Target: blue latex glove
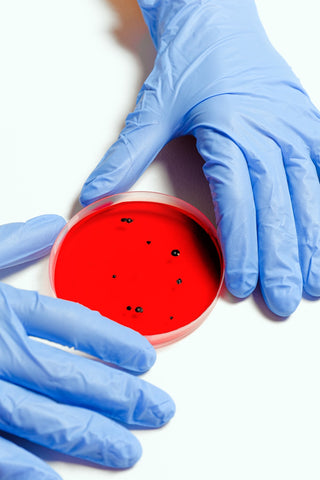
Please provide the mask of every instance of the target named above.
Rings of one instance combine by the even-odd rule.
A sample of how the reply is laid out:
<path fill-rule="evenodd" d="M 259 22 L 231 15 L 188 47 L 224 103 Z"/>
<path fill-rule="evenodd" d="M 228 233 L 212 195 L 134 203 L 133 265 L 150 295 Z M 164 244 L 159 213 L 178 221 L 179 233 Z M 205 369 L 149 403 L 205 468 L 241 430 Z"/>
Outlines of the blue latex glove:
<path fill-rule="evenodd" d="M 210 184 L 219 233 L 226 262 L 226 286 L 236 297 L 247 297 L 255 288 L 259 276 L 263 296 L 269 308 L 278 315 L 286 316 L 292 313 L 300 302 L 303 286 L 308 294 L 320 296 L 320 194 L 317 170 L 320 166 L 320 116 L 297 78 L 287 64 L 271 45 L 261 24 L 253 0 L 140 0 L 139 3 L 151 33 L 157 52 L 154 68 L 138 95 L 135 111 L 128 115 L 126 125 L 118 140 L 110 149 L 85 183 L 81 196 L 81 203 L 87 204 L 107 194 L 127 190 L 137 179 L 167 142 L 174 137 L 192 133 L 196 138 L 198 150 L 205 161 L 204 172 Z"/>
<path fill-rule="evenodd" d="M 144 337 L 78 304 L 44 296 L 32 291 L 25 291 L 0 283 L 0 430 L 14 434 L 58 451 L 110 467 L 125 468 L 132 466 L 141 456 L 141 448 L 139 442 L 125 426 L 154 428 L 163 425 L 172 417 L 175 408 L 171 399 L 166 393 L 137 377 L 121 370 L 40 342 L 31 337 L 46 339 L 65 346 L 73 347 L 124 369 L 137 373 L 142 373 L 149 369 L 155 361 L 155 350 Z M 0 268 L 17 265 L 38 258 L 49 251 L 64 222 L 60 217 L 47 215 L 35 218 L 26 223 L 9 224 L 0 227 Z M 28 452 L 0 437 L 0 480 L 16 478 L 39 480 L 60 478 L 51 468 Z"/>

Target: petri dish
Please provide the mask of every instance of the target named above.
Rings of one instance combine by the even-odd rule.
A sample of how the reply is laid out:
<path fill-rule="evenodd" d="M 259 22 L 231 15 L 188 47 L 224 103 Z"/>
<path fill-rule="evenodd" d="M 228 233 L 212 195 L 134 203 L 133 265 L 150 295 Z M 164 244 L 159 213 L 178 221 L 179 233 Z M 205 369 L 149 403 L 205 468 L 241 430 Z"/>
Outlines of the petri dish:
<path fill-rule="evenodd" d="M 114 321 L 140 332 L 156 347 L 167 345 L 191 333 L 203 322 L 213 308 L 220 293 L 224 277 L 224 261 L 215 228 L 205 215 L 187 202 L 169 195 L 153 192 L 138 192 L 132 191 L 103 198 L 84 208 L 69 221 L 59 235 L 51 252 L 49 264 L 50 283 L 57 297 L 81 303 Z"/>

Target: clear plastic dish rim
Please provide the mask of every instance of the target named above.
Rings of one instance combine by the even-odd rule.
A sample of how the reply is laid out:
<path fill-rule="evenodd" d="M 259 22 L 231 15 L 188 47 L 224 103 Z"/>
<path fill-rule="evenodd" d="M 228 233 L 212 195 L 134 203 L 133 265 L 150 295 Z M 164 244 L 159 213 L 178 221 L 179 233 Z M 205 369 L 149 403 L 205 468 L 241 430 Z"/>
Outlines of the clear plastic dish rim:
<path fill-rule="evenodd" d="M 155 347 L 162 347 L 181 339 L 191 333 L 201 325 L 213 309 L 220 295 L 224 279 L 225 269 L 225 265 L 221 247 L 215 227 L 205 215 L 195 207 L 187 202 L 171 195 L 157 192 L 145 191 L 128 191 L 130 192 L 119 193 L 104 197 L 87 206 L 82 209 L 69 220 L 59 234 L 52 248 L 49 260 L 49 276 L 51 288 L 55 296 L 57 297 L 55 288 L 54 277 L 57 259 L 64 240 L 69 231 L 80 221 L 89 216 L 114 205 L 125 202 L 145 202 L 156 203 L 178 208 L 183 213 L 194 220 L 208 233 L 213 242 L 218 253 L 220 264 L 220 278 L 217 292 L 211 304 L 203 311 L 201 315 L 187 325 L 171 331 L 152 335 L 145 335 L 149 342 Z"/>

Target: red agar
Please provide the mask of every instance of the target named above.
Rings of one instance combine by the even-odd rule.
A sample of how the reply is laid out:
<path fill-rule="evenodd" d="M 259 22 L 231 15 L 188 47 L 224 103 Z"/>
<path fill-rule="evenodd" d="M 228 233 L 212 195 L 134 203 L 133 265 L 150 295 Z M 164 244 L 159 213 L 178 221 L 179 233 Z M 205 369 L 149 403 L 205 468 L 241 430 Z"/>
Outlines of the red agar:
<path fill-rule="evenodd" d="M 214 301 L 220 286 L 222 273 L 221 260 L 215 244 L 207 232 L 192 218 L 177 207 L 153 202 L 131 201 L 110 205 L 82 219 L 69 230 L 61 243 L 57 252 L 54 274 L 54 285 L 58 297 L 78 302 L 100 312 L 105 316 L 134 329 L 147 336 L 169 332 L 184 326 L 197 319 Z"/>

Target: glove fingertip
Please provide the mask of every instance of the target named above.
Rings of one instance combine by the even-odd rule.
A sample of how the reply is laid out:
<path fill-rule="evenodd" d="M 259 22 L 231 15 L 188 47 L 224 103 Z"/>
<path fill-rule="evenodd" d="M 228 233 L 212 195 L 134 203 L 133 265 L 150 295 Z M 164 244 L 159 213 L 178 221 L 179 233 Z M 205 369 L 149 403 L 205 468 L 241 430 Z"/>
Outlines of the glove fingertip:
<path fill-rule="evenodd" d="M 226 276 L 225 281 L 227 288 L 231 294 L 238 298 L 242 299 L 248 297 L 255 289 L 257 285 L 258 277 L 258 272 L 235 272 L 229 273 L 231 272 L 226 271 Z"/>
<path fill-rule="evenodd" d="M 138 360 L 136 364 L 136 372 L 139 373 L 144 373 L 148 371 L 154 364 L 157 356 L 156 351 L 152 345 L 148 344 L 146 348 L 139 352 L 138 356 Z"/>
<path fill-rule="evenodd" d="M 24 223 L 11 223 L 0 226 L 2 236 L 0 248 L 0 268 L 8 268 L 41 258 L 49 253 L 59 233 L 66 223 L 62 217 L 57 215 L 42 215 L 31 219 Z"/>
<path fill-rule="evenodd" d="M 272 312 L 281 317 L 289 317 L 297 308 L 301 300 L 302 296 L 302 286 L 298 285 L 278 285 L 273 288 L 268 288 L 268 291 L 262 290 L 263 295 L 267 305 Z"/>
<path fill-rule="evenodd" d="M 49 253 L 58 235 L 66 223 L 65 219 L 59 215 L 51 214 L 46 214 L 44 215 L 38 216 L 29 220 L 25 224 L 24 230 L 22 233 L 30 248 L 30 255 L 32 260 L 35 260 L 44 256 Z M 33 254 L 31 255 L 32 250 L 33 250 Z"/>
<path fill-rule="evenodd" d="M 82 206 L 87 206 L 103 197 L 108 195 L 108 188 L 105 186 L 106 182 L 100 181 L 102 180 L 96 177 L 85 183 L 80 194 L 79 200 Z"/>
<path fill-rule="evenodd" d="M 50 242 L 50 235 L 52 238 L 51 243 L 53 244 L 57 236 L 66 223 L 66 220 L 62 216 L 54 214 L 46 214 L 35 217 L 31 219 L 26 222 L 26 228 L 36 228 L 38 236 L 41 228 L 43 233 L 48 237 L 48 242 Z"/>
<path fill-rule="evenodd" d="M 304 289 L 307 294 L 315 298 L 320 297 L 320 286 L 318 282 L 313 282 L 315 283 L 309 283 L 304 286 Z"/>
<path fill-rule="evenodd" d="M 153 346 L 142 336 L 139 339 L 139 343 L 137 346 L 137 338 L 135 337 L 132 338 L 132 344 L 131 348 L 126 347 L 127 351 L 127 355 L 123 355 L 115 364 L 131 372 L 139 375 L 144 373 L 151 369 L 154 364 L 156 360 L 157 355 L 155 350 Z"/>
<path fill-rule="evenodd" d="M 124 134 L 122 137 L 107 151 L 98 165 L 91 173 L 83 185 L 79 200 L 82 205 L 86 206 L 106 196 L 124 191 L 134 182 L 135 178 L 132 174 L 129 174 L 133 159 L 128 153 Z"/>
<path fill-rule="evenodd" d="M 320 295 L 320 253 L 318 249 L 317 249 L 312 256 L 308 263 L 308 267 L 306 270 L 304 277 L 304 289 L 306 293 L 313 297 L 319 297 Z"/>
<path fill-rule="evenodd" d="M 120 439 L 107 449 L 106 453 L 107 457 L 106 461 L 106 465 L 113 468 L 122 469 L 130 468 L 139 461 L 142 455 L 142 448 L 140 443 L 134 435 L 130 434 L 127 439 L 123 438 Z"/>
<path fill-rule="evenodd" d="M 174 416 L 176 411 L 176 407 L 174 402 L 169 395 L 167 395 L 168 399 L 152 408 L 152 415 L 153 413 L 155 423 L 154 424 L 155 427 L 161 427 L 170 421 L 173 416 Z"/>

